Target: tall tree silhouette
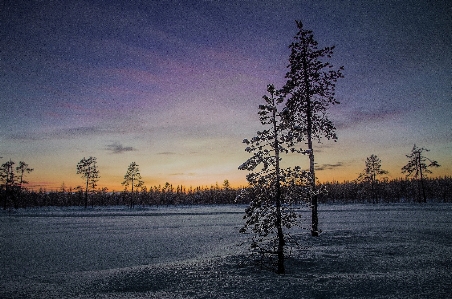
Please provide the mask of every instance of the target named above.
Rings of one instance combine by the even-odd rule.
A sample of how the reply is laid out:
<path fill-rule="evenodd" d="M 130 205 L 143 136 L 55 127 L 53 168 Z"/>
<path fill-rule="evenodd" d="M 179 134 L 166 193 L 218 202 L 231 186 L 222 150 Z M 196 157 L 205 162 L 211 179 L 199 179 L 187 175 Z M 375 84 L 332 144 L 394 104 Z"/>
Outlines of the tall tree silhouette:
<path fill-rule="evenodd" d="M 419 148 L 414 144 L 413 148 L 410 154 L 405 156 L 410 160 L 406 165 L 402 167 L 402 173 L 406 174 L 407 177 L 412 176 L 418 181 L 418 190 L 420 195 L 422 192 L 423 201 L 426 202 L 426 197 L 424 183 L 424 179 L 427 173 L 432 173 L 432 171 L 428 168 L 433 167 L 440 167 L 437 161 L 432 160 L 422 155 L 423 151 L 427 152 L 430 150 L 423 148 Z"/>
<path fill-rule="evenodd" d="M 131 186 L 131 191 L 130 208 L 133 208 L 134 204 L 134 187 L 138 188 L 143 186 L 144 182 L 139 171 L 139 165 L 138 165 L 134 162 L 132 162 L 129 166 L 127 171 L 124 177 L 124 181 L 121 183 L 127 188 L 130 184 Z"/>
<path fill-rule="evenodd" d="M 24 177 L 25 175 L 25 173 L 30 173 L 35 170 L 33 168 L 29 168 L 29 165 L 26 163 L 22 161 L 20 161 L 19 164 L 20 165 L 16 167 L 16 172 L 18 173 L 19 179 L 18 183 L 20 188 L 22 189 L 23 184 L 28 184 L 28 181 L 25 181 Z"/>
<path fill-rule="evenodd" d="M 247 170 L 251 172 L 246 176 L 250 186 L 238 197 L 244 197 L 251 200 L 245 215 L 246 223 L 240 232 L 245 233 L 250 229 L 254 234 L 250 247 L 263 258 L 277 256 L 276 272 L 280 274 L 285 273 L 284 261 L 285 257 L 284 249 L 288 240 L 288 235 L 283 231 L 297 224 L 298 216 L 291 205 L 304 193 L 309 176 L 298 167 L 282 169 L 280 165 L 281 153 L 288 153 L 285 130 L 286 126 L 278 109 L 284 99 L 272 84 L 267 89 L 270 96 L 263 96 L 265 104 L 259 106 L 259 112 L 261 124 L 269 128 L 257 132 L 257 136 L 243 141 L 247 146 L 246 151 L 253 154 L 250 158 L 238 168 L 242 170 Z"/>
<path fill-rule="evenodd" d="M 88 196 L 89 190 L 95 191 L 95 188 L 100 177 L 99 172 L 97 168 L 97 158 L 93 157 L 89 157 L 87 160 L 85 157 L 77 164 L 77 174 L 81 174 L 82 176 L 81 177 L 86 180 L 85 196 L 85 200 L 84 204 L 85 208 L 87 208 L 88 202 Z"/>
<path fill-rule="evenodd" d="M 8 205 L 8 202 L 12 201 L 14 206 L 15 204 L 16 206 L 14 196 L 14 190 L 17 185 L 17 181 L 16 176 L 14 172 L 14 164 L 16 163 L 10 160 L 1 165 L 0 169 L 0 173 L 1 191 L 3 199 L 3 209 L 6 209 Z"/>
<path fill-rule="evenodd" d="M 285 94 L 289 96 L 286 103 L 286 118 L 290 124 L 294 140 L 298 142 L 306 141 L 308 149 L 302 153 L 309 155 L 310 163 L 310 171 L 312 178 L 312 187 L 314 194 L 311 199 L 312 215 L 312 221 L 311 234 L 318 237 L 318 221 L 315 168 L 315 164 L 313 144 L 313 140 L 320 142 L 322 137 L 335 140 L 337 139 L 335 125 L 327 118 L 327 110 L 330 105 L 339 104 L 335 97 L 335 86 L 338 79 L 343 77 L 342 71 L 343 67 L 336 69 L 326 60 L 332 57 L 334 46 L 318 49 L 318 43 L 314 38 L 312 31 L 304 29 L 301 21 L 297 21 L 298 33 L 295 35 L 294 40 L 290 46 L 291 52 L 289 59 L 289 70 L 286 75 L 287 81 L 283 89 Z"/>
<path fill-rule="evenodd" d="M 24 188 L 23 185 L 28 183 L 29 182 L 25 180 L 25 175 L 26 173 L 30 173 L 35 170 L 33 168 L 29 168 L 28 164 L 22 161 L 20 161 L 18 166 L 16 167 L 17 179 L 17 185 L 18 197 L 21 204 L 26 205 L 23 201 L 23 192 Z"/>

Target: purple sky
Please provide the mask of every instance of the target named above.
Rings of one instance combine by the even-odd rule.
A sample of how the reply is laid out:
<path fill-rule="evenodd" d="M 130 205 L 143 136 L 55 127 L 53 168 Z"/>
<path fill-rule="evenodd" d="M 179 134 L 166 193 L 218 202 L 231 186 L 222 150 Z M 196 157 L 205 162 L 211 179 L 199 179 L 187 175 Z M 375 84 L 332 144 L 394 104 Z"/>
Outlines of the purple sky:
<path fill-rule="evenodd" d="M 317 146 L 318 177 L 320 181 L 354 179 L 363 168 L 366 157 L 376 153 L 390 177 L 401 177 L 400 169 L 406 162 L 413 144 L 431 149 L 428 155 L 443 166 L 434 171 L 434 175 L 452 175 L 452 6 L 449 1 L 146 1 L 19 1 L 4 1 L 1 7 L 0 66 L 0 155 L 2 163 L 9 159 L 26 162 L 36 170 L 28 177 L 32 186 L 54 189 L 63 184 L 74 187 L 83 183 L 76 173 L 76 164 L 84 157 L 97 156 L 101 178 L 98 184 L 118 191 L 128 165 L 134 161 L 139 165 L 146 185 L 151 186 L 167 182 L 189 186 L 220 184 L 227 178 L 233 185 L 244 185 L 246 172 L 236 169 L 248 157 L 241 140 L 251 138 L 260 127 L 256 110 L 269 83 L 282 87 L 290 53 L 288 47 L 296 32 L 295 20 L 301 20 L 307 28 L 312 30 L 321 47 L 335 45 L 334 64 L 345 67 L 345 78 L 337 83 L 337 97 L 341 104 L 330 110 L 330 117 L 338 129 L 338 143 L 326 142 Z M 306 168 L 309 159 L 302 155 L 285 159 Z"/>

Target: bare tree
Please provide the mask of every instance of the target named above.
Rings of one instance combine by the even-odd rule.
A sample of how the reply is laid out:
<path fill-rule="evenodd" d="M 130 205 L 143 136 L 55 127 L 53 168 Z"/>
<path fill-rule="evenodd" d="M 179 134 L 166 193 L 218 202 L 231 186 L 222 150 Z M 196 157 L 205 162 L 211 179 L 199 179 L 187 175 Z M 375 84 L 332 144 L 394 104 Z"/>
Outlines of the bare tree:
<path fill-rule="evenodd" d="M 412 176 L 418 181 L 418 190 L 420 195 L 422 192 L 423 201 L 426 202 L 426 197 L 424 183 L 424 179 L 427 173 L 432 173 L 432 171 L 428 168 L 433 167 L 440 167 L 437 161 L 432 160 L 422 155 L 423 151 L 427 152 L 430 150 L 423 148 L 419 148 L 414 144 L 413 148 L 410 154 L 405 156 L 410 160 L 406 165 L 402 167 L 402 173 L 406 174 L 407 177 Z"/>
<path fill-rule="evenodd" d="M 139 171 L 139 165 L 138 165 L 134 162 L 132 162 L 129 166 L 127 171 L 124 177 L 124 180 L 121 184 L 125 186 L 126 189 L 130 184 L 131 186 L 131 191 L 130 208 L 133 208 L 134 204 L 134 199 L 133 201 L 134 193 L 134 188 L 138 188 L 143 186 L 144 182 Z"/>
<path fill-rule="evenodd" d="M 86 180 L 85 197 L 84 207 L 87 208 L 88 202 L 88 194 L 90 189 L 94 193 L 98 181 L 100 177 L 99 172 L 97 168 L 97 158 L 93 157 L 89 157 L 87 160 L 85 157 L 77 164 L 77 174 L 81 174 L 82 178 Z"/>
<path fill-rule="evenodd" d="M 366 167 L 363 172 L 359 174 L 358 181 L 369 184 L 371 189 L 371 195 L 374 202 L 378 202 L 378 195 L 376 191 L 376 187 L 379 181 L 378 181 L 377 177 L 388 173 L 388 171 L 381 169 L 381 161 L 376 155 L 372 154 L 371 156 L 367 158 L 365 163 Z"/>
<path fill-rule="evenodd" d="M 334 47 L 326 47 L 322 49 L 318 49 L 318 43 L 314 38 L 312 31 L 304 29 L 301 21 L 297 21 L 298 33 L 294 36 L 295 41 L 290 46 L 291 52 L 289 60 L 289 70 L 286 75 L 287 81 L 283 89 L 286 95 L 290 95 L 286 103 L 286 117 L 292 125 L 292 131 L 294 138 L 297 142 L 306 141 L 308 147 L 307 151 L 300 151 L 309 155 L 310 163 L 310 171 L 312 178 L 312 188 L 314 192 L 316 188 L 315 166 L 313 140 L 320 142 L 322 137 L 335 140 L 337 139 L 335 125 L 327 118 L 327 110 L 330 105 L 339 104 L 335 97 L 335 85 L 338 79 L 343 77 L 342 73 L 343 67 L 334 70 L 332 65 L 325 60 L 331 58 L 333 53 Z M 315 191 L 311 200 L 312 214 L 312 220 L 311 235 L 318 236 L 317 194 Z"/>
<path fill-rule="evenodd" d="M 264 258 L 276 256 L 277 260 L 276 267 L 279 274 L 285 273 L 284 261 L 285 257 L 284 249 L 288 240 L 288 234 L 283 230 L 288 229 L 297 224 L 298 215 L 293 208 L 294 201 L 304 194 L 303 192 L 309 178 L 306 172 L 302 172 L 299 167 L 282 169 L 280 164 L 281 160 L 281 153 L 287 153 L 285 130 L 286 126 L 278 109 L 284 99 L 272 84 L 266 89 L 271 96 L 264 96 L 265 105 L 259 105 L 259 112 L 261 124 L 270 128 L 257 132 L 257 136 L 243 141 L 247 146 L 246 151 L 253 154 L 250 158 L 238 168 L 242 170 L 247 170 L 251 172 L 246 176 L 250 186 L 238 197 L 249 199 L 250 203 L 245 215 L 246 223 L 240 231 L 245 233 L 251 230 L 254 235 L 251 244 L 251 249 Z"/>

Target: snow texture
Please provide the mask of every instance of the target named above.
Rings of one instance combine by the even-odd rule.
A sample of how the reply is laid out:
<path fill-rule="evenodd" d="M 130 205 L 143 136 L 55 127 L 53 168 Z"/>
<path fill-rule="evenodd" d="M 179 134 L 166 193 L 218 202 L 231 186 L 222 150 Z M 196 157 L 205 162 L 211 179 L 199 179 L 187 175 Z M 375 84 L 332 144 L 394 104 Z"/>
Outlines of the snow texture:
<path fill-rule="evenodd" d="M 452 298 L 452 204 L 417 205 L 413 204 L 376 205 L 320 205 L 320 226 L 323 232 L 319 238 L 312 238 L 309 231 L 294 231 L 293 234 L 304 247 L 295 250 L 293 255 L 286 262 L 287 274 L 280 275 L 264 270 L 249 260 L 246 246 L 236 246 L 247 239 L 237 232 L 243 224 L 244 206 L 210 206 L 143 208 L 132 210 L 116 207 L 87 209 L 79 208 L 47 208 L 0 212 L 0 298 Z"/>

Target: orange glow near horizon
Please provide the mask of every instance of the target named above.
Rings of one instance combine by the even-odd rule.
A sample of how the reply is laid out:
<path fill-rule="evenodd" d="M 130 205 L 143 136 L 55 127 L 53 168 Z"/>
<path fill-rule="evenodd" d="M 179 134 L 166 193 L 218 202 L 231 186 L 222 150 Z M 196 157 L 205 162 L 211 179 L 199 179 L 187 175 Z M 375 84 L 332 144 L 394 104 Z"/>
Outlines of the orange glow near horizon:
<path fill-rule="evenodd" d="M 205 181 L 194 179 L 175 179 L 171 180 L 171 178 L 164 179 L 155 177 L 151 178 L 142 177 L 148 190 L 154 187 L 163 187 L 167 182 L 175 188 L 178 186 L 182 186 L 187 190 L 191 188 L 201 187 L 202 188 L 209 188 L 218 185 L 221 189 L 223 186 L 224 180 L 228 180 L 230 187 L 236 189 L 247 186 L 248 184 L 245 177 L 247 172 L 243 171 L 242 177 L 225 178 L 212 181 Z M 77 179 L 64 180 L 60 183 L 49 181 L 30 180 L 29 184 L 24 186 L 30 190 L 37 191 L 41 189 L 47 191 L 61 191 L 64 185 L 65 191 L 72 190 L 80 186 L 84 189 L 85 184 L 82 178 Z M 355 180 L 358 176 L 351 173 L 341 173 L 337 171 L 318 171 L 317 174 L 318 182 L 323 183 L 329 182 L 330 183 L 337 182 L 342 183 Z M 116 192 L 125 190 L 124 188 L 118 180 L 109 180 L 101 178 L 98 183 L 97 189 L 108 188 L 109 192 L 115 191 Z M 429 176 L 431 178 L 446 177 L 451 175 L 445 171 L 441 171 L 440 167 L 439 169 L 435 169 L 434 173 Z M 404 179 L 405 175 L 391 175 L 391 171 L 390 174 L 379 178 L 388 177 L 390 180 L 395 179 Z"/>

